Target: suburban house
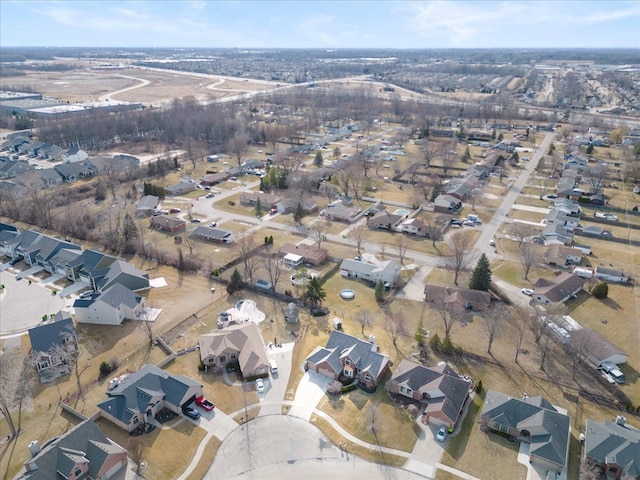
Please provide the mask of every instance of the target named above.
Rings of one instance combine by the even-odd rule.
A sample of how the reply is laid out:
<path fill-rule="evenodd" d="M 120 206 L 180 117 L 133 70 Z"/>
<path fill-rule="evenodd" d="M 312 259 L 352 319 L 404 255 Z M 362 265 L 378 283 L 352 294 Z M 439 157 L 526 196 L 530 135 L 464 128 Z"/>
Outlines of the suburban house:
<path fill-rule="evenodd" d="M 578 217 L 581 211 L 579 204 L 575 201 L 564 197 L 559 197 L 554 200 L 554 208 L 565 213 L 570 216 Z"/>
<path fill-rule="evenodd" d="M 317 347 L 305 361 L 304 368 L 336 380 L 342 377 L 357 380 L 367 388 L 371 389 L 376 387 L 384 374 L 389 368 L 390 358 L 380 353 L 377 345 L 347 334 L 337 330 L 333 330 L 325 347 Z"/>
<path fill-rule="evenodd" d="M 324 216 L 330 220 L 335 221 L 339 221 L 348 223 L 352 223 L 357 220 L 362 212 L 361 208 L 355 207 L 349 207 L 342 205 L 338 205 L 333 207 L 326 209 L 322 211 Z"/>
<path fill-rule="evenodd" d="M 128 461 L 126 450 L 103 434 L 94 421 L 89 419 L 82 422 L 61 435 L 48 441 L 42 447 L 37 440 L 29 442 L 31 458 L 24 463 L 24 469 L 16 476 L 14 480 L 48 480 L 60 478 L 77 480 L 82 479 L 123 479 Z"/>
<path fill-rule="evenodd" d="M 119 383 L 113 384 L 106 393 L 107 399 L 98 404 L 100 415 L 128 432 L 141 428 L 161 410 L 166 409 L 179 414 L 183 408 L 193 403 L 197 397 L 203 396 L 203 385 L 183 375 L 173 375 L 153 365 L 148 364 L 141 367 L 138 371 L 120 379 Z"/>
<path fill-rule="evenodd" d="M 572 264 L 580 264 L 583 254 L 582 250 L 557 243 L 553 243 L 548 247 L 545 253 L 545 260 L 547 264 L 554 266 L 564 266 Z"/>
<path fill-rule="evenodd" d="M 212 173 L 204 175 L 200 180 L 201 185 L 208 186 L 213 186 L 218 184 L 229 179 L 230 175 L 226 172 L 220 172 L 218 173 Z"/>
<path fill-rule="evenodd" d="M 186 230 L 186 226 L 187 222 L 179 218 L 166 215 L 157 215 L 151 217 L 150 224 L 151 228 L 157 229 L 173 233 L 182 231 Z"/>
<path fill-rule="evenodd" d="M 205 366 L 221 371 L 230 363 L 238 362 L 241 374 L 245 379 L 261 375 L 267 374 L 269 370 L 269 361 L 265 349 L 263 340 L 257 325 L 253 321 L 240 325 L 232 325 L 198 337 L 198 342 L 201 360 Z"/>
<path fill-rule="evenodd" d="M 362 260 L 348 259 L 344 259 L 340 266 L 340 274 L 345 277 L 350 278 L 354 278 L 364 280 L 374 284 L 381 280 L 387 286 L 394 286 L 400 272 L 400 266 L 392 260 L 388 260 L 376 263 L 369 263 Z"/>
<path fill-rule="evenodd" d="M 184 194 L 192 191 L 196 189 L 195 184 L 190 182 L 179 182 L 181 183 L 171 185 L 164 187 L 165 193 L 168 196 L 176 196 Z"/>
<path fill-rule="evenodd" d="M 400 215 L 391 214 L 385 211 L 374 214 L 367 222 L 368 228 L 373 229 L 382 229 L 390 231 L 394 231 L 396 226 L 403 220 L 404 216 Z"/>
<path fill-rule="evenodd" d="M 63 162 L 69 164 L 82 162 L 88 159 L 88 155 L 83 149 L 75 148 L 70 148 L 67 152 L 62 155 Z"/>
<path fill-rule="evenodd" d="M 549 223 L 544 227 L 543 231 L 544 241 L 551 243 L 561 243 L 567 245 L 571 245 L 573 241 L 574 235 L 573 231 L 566 228 L 563 225 L 555 223 Z"/>
<path fill-rule="evenodd" d="M 64 181 L 62 176 L 54 169 L 45 169 L 41 170 L 36 170 L 35 172 L 26 174 L 21 177 L 28 182 L 30 176 L 35 181 L 37 176 L 40 179 L 46 188 L 51 188 L 61 184 Z"/>
<path fill-rule="evenodd" d="M 387 385 L 387 389 L 392 393 L 401 395 L 426 405 L 423 417 L 423 422 L 452 427 L 457 423 L 465 403 L 469 395 L 471 385 L 469 381 L 462 378 L 445 363 L 432 368 L 428 368 L 405 359 L 400 363 Z"/>
<path fill-rule="evenodd" d="M 90 178 L 98 173 L 96 167 L 87 161 L 82 163 L 64 164 L 56 165 L 54 169 L 62 178 L 64 182 L 72 183 L 81 178 Z"/>
<path fill-rule="evenodd" d="M 71 374 L 73 359 L 78 353 L 78 343 L 72 318 L 68 312 L 60 311 L 54 317 L 54 322 L 39 325 L 28 330 L 32 353 L 41 383 L 48 383 L 59 377 Z"/>
<path fill-rule="evenodd" d="M 36 169 L 27 162 L 29 161 L 21 161 L 5 160 L 0 163 L 0 178 L 11 178 L 19 175 L 26 172 Z"/>
<path fill-rule="evenodd" d="M 103 269 L 92 271 L 91 278 L 93 289 L 99 291 L 103 291 L 115 284 L 121 284 L 131 290 L 136 291 L 145 290 L 149 288 L 149 278 L 148 274 L 136 268 L 129 263 L 122 260 L 117 259 L 107 267 Z"/>
<path fill-rule="evenodd" d="M 600 367 L 604 362 L 608 362 L 618 365 L 628 362 L 628 354 L 624 352 L 610 341 L 592 329 L 582 328 L 572 332 L 569 343 L 572 348 L 579 354 L 583 356 L 597 367 Z"/>
<path fill-rule="evenodd" d="M 529 397 L 525 395 L 523 399 L 514 398 L 497 391 L 489 390 L 486 395 L 480 417 L 481 429 L 494 431 L 514 437 L 517 441 L 529 443 L 529 461 L 559 474 L 566 466 L 569 446 L 570 424 L 570 417 L 560 412 L 543 397 Z"/>
<path fill-rule="evenodd" d="M 605 267 L 599 265 L 595 267 L 595 271 L 594 273 L 595 277 L 601 280 L 613 283 L 628 283 L 628 278 L 623 271 L 613 268 Z"/>
<path fill-rule="evenodd" d="M 431 284 L 426 284 L 424 289 L 425 301 L 431 304 L 444 304 L 447 310 L 452 311 L 472 310 L 473 311 L 485 311 L 490 307 L 491 301 L 491 294 L 485 291 L 468 289 L 469 288 L 447 286 Z"/>
<path fill-rule="evenodd" d="M 563 272 L 558 276 L 551 280 L 540 278 L 536 281 L 534 292 L 532 296 L 534 301 L 545 303 L 554 303 L 558 302 L 563 303 L 582 290 L 585 280 L 578 276 L 568 272 Z"/>
<path fill-rule="evenodd" d="M 70 261 L 63 267 L 67 278 L 72 281 L 81 281 L 92 285 L 92 278 L 93 272 L 105 269 L 117 260 L 117 258 L 98 251 L 89 249 L 82 251 L 80 255 L 74 259 Z"/>
<path fill-rule="evenodd" d="M 259 199 L 262 208 L 266 210 L 276 207 L 277 203 L 281 201 L 281 198 L 275 195 L 264 193 L 250 191 L 248 192 L 242 192 L 240 196 L 240 203 L 245 206 L 255 206 Z"/>
<path fill-rule="evenodd" d="M 485 179 L 489 177 L 491 169 L 486 165 L 478 163 L 466 169 L 467 175 L 470 176 L 475 177 L 479 179 Z"/>
<path fill-rule="evenodd" d="M 546 217 L 546 224 L 549 225 L 553 224 L 562 226 L 568 230 L 572 230 L 579 226 L 579 219 L 576 217 L 570 216 L 563 211 L 555 209 L 550 210 Z"/>
<path fill-rule="evenodd" d="M 308 263 L 314 265 L 320 265 L 327 257 L 328 253 L 326 249 L 316 247 L 302 243 L 297 245 L 290 243 L 285 243 L 277 252 L 282 255 L 292 254 L 301 256 L 304 263 Z"/>
<path fill-rule="evenodd" d="M 80 246 L 63 240 L 39 233 L 28 230 L 23 230 L 7 245 L 8 249 L 5 253 L 14 258 L 20 258 L 33 267 L 39 266 L 43 269 L 51 273 L 57 272 L 52 263 L 55 256 L 63 250 L 74 250 L 79 253 L 81 249 Z"/>
<path fill-rule="evenodd" d="M 310 200 L 300 199 L 291 199 L 287 198 L 277 203 L 276 207 L 278 211 L 278 213 L 283 214 L 294 213 L 298 208 L 299 204 L 301 208 L 305 215 L 316 213 L 318 210 L 318 206 L 316 202 Z"/>
<path fill-rule="evenodd" d="M 400 228 L 403 233 L 407 233 L 412 235 L 427 236 L 428 233 L 427 228 L 420 219 L 415 218 L 411 218 L 404 221 L 400 226 Z"/>
<path fill-rule="evenodd" d="M 56 145 L 44 143 L 38 151 L 37 156 L 42 159 L 54 161 L 60 160 L 64 153 L 63 149 Z"/>
<path fill-rule="evenodd" d="M 198 226 L 192 231 L 190 235 L 197 238 L 207 241 L 217 243 L 232 243 L 233 241 L 232 233 L 224 230 L 218 229 L 211 227 L 202 226 Z"/>
<path fill-rule="evenodd" d="M 434 201 L 434 208 L 436 212 L 450 213 L 455 212 L 462 207 L 462 202 L 457 198 L 447 194 L 440 194 Z"/>
<path fill-rule="evenodd" d="M 585 458 L 589 464 L 600 466 L 607 478 L 613 478 L 623 480 L 640 480 L 640 430 L 626 424 L 626 419 L 619 415 L 615 422 L 606 421 L 602 424 L 589 419 L 586 422 L 584 449 Z"/>
<path fill-rule="evenodd" d="M 142 319 L 146 310 L 144 298 L 119 283 L 117 283 L 105 289 L 102 293 L 97 292 L 90 296 L 85 298 L 79 298 L 75 300 L 73 305 L 78 323 L 83 323 L 105 325 L 120 325 L 124 319 Z"/>
<path fill-rule="evenodd" d="M 146 195 L 141 198 L 138 202 L 136 208 L 136 214 L 146 216 L 152 215 L 153 212 L 156 208 L 159 202 L 159 197 L 152 195 Z"/>

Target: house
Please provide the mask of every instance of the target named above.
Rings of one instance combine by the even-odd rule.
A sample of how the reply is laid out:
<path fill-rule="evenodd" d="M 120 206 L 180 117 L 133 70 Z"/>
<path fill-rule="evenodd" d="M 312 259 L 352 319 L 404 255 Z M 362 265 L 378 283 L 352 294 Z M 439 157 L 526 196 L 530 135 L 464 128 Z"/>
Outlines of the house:
<path fill-rule="evenodd" d="M 0 181 L 0 200 L 7 199 L 14 199 L 24 195 L 29 191 L 22 185 L 6 181 Z"/>
<path fill-rule="evenodd" d="M 574 200 L 579 198 L 580 194 L 575 192 L 574 190 L 576 186 L 576 179 L 572 177 L 563 175 L 558 181 L 556 188 L 557 195 L 560 197 L 565 197 Z"/>
<path fill-rule="evenodd" d="M 493 390 L 489 390 L 486 395 L 480 416 L 481 429 L 498 432 L 499 434 L 515 437 L 516 441 L 529 443 L 529 461 L 548 470 L 559 473 L 566 467 L 568 454 L 570 429 L 570 417 L 562 413 L 542 397 L 529 397 L 525 394 L 523 399 L 515 398 Z"/>
<path fill-rule="evenodd" d="M 567 215 L 566 213 L 560 210 L 554 209 L 550 210 L 546 217 L 546 225 L 559 225 L 563 227 L 568 230 L 572 230 L 579 226 L 579 219 L 575 217 Z"/>
<path fill-rule="evenodd" d="M 201 360 L 205 366 L 221 370 L 228 364 L 238 362 L 241 373 L 244 379 L 267 374 L 269 370 L 269 361 L 265 349 L 263 340 L 257 325 L 251 321 L 245 324 L 229 326 L 198 337 L 198 342 Z"/>
<path fill-rule="evenodd" d="M 390 231 L 394 231 L 397 224 L 401 222 L 404 217 L 400 215 L 391 214 L 385 211 L 374 214 L 372 217 L 370 217 L 367 223 L 368 228 L 373 229 L 382 229 Z"/>
<path fill-rule="evenodd" d="M 88 154 L 84 150 L 74 147 L 69 149 L 66 153 L 63 154 L 62 158 L 63 162 L 69 164 L 74 163 L 78 163 L 83 162 L 88 159 Z"/>
<path fill-rule="evenodd" d="M 444 304 L 447 310 L 452 311 L 472 310 L 473 311 L 485 311 L 490 307 L 491 301 L 491 296 L 488 292 L 460 287 L 453 287 L 431 284 L 426 284 L 424 290 L 426 302 L 432 304 Z"/>
<path fill-rule="evenodd" d="M 106 392 L 108 398 L 97 405 L 101 416 L 128 432 L 141 428 L 161 410 L 166 409 L 179 414 L 183 409 L 193 403 L 197 397 L 203 396 L 203 385 L 183 375 L 173 375 L 153 365 L 148 364 L 141 367 L 138 371 L 123 378 Z"/>
<path fill-rule="evenodd" d="M 82 323 L 104 325 L 120 325 L 124 319 L 134 320 L 139 319 L 143 319 L 146 309 L 144 297 L 138 295 L 123 285 L 117 283 L 105 289 L 103 292 L 97 292 L 88 297 L 76 299 L 73 305 L 78 323 Z"/>
<path fill-rule="evenodd" d="M 462 207 L 462 202 L 458 199 L 450 195 L 444 194 L 445 195 L 440 194 L 434 201 L 434 207 L 435 211 L 446 213 L 450 213 L 455 212 Z"/>
<path fill-rule="evenodd" d="M 402 232 L 414 235 L 424 236 L 428 236 L 428 227 L 424 225 L 420 219 L 414 218 L 409 219 L 401 223 L 400 228 Z"/>
<path fill-rule="evenodd" d="M 554 266 L 564 266 L 572 264 L 580 264 L 583 254 L 582 250 L 555 243 L 548 247 L 545 253 L 545 260 L 547 264 Z"/>
<path fill-rule="evenodd" d="M 7 149 L 11 152 L 17 153 L 22 145 L 30 143 L 30 139 L 25 136 L 19 135 L 8 139 L 2 146 L 3 149 Z"/>
<path fill-rule="evenodd" d="M 567 245 L 571 245 L 573 241 L 574 236 L 574 232 L 571 230 L 569 230 L 562 225 L 557 223 L 548 223 L 544 228 L 542 234 L 546 242 L 551 243 L 561 243 Z"/>
<path fill-rule="evenodd" d="M 4 160 L 0 165 L 0 178 L 12 178 L 29 171 L 35 170 L 35 167 L 31 166 L 28 161 L 22 161 Z"/>
<path fill-rule="evenodd" d="M 97 168 L 89 162 L 81 162 L 83 163 L 64 164 L 56 165 L 54 169 L 63 179 L 66 182 L 72 183 L 81 178 L 90 178 L 98 173 Z"/>
<path fill-rule="evenodd" d="M 318 207 L 317 203 L 311 200 L 299 199 L 291 199 L 287 198 L 277 203 L 276 207 L 278 211 L 278 213 L 282 214 L 295 213 L 299 205 L 305 215 L 309 215 L 318 212 Z"/>
<path fill-rule="evenodd" d="M 473 177 L 480 179 L 485 179 L 489 177 L 491 169 L 488 166 L 478 163 L 470 167 L 466 171 L 468 176 Z"/>
<path fill-rule="evenodd" d="M 283 258 L 283 262 L 287 267 L 291 268 L 295 268 L 303 264 L 304 262 L 304 256 L 293 253 L 286 253 Z"/>
<path fill-rule="evenodd" d="M 309 370 L 336 380 L 345 377 L 349 379 L 357 380 L 368 389 L 372 389 L 376 387 L 383 376 L 389 368 L 390 358 L 380 353 L 377 345 L 347 334 L 337 330 L 333 330 L 325 347 L 317 347 L 305 361 L 304 367 L 305 371 Z"/>
<path fill-rule="evenodd" d="M 24 175 L 33 175 L 34 181 L 36 177 L 40 179 L 46 188 L 50 188 L 54 187 L 63 183 L 63 177 L 54 169 L 44 169 L 40 170 L 36 170 L 35 172 L 26 174 Z"/>
<path fill-rule="evenodd" d="M 299 308 L 295 303 L 291 302 L 287 306 L 283 308 L 284 319 L 286 323 L 298 323 L 299 319 Z"/>
<path fill-rule="evenodd" d="M 80 423 L 63 434 L 48 441 L 42 447 L 37 440 L 29 442 L 31 458 L 24 463 L 24 469 L 13 480 L 50 480 L 54 478 L 75 479 L 123 479 L 128 461 L 126 450 L 103 434 L 94 421 L 89 419 Z"/>
<path fill-rule="evenodd" d="M 442 364 L 432 368 L 428 368 L 405 359 L 400 363 L 387 384 L 388 391 L 401 395 L 427 405 L 423 417 L 423 422 L 452 427 L 457 423 L 465 403 L 469 395 L 471 385 L 469 381 L 464 379 L 446 364 Z"/>
<path fill-rule="evenodd" d="M 198 226 L 192 231 L 190 235 L 197 238 L 207 241 L 217 243 L 232 243 L 233 241 L 232 233 L 227 231 L 210 227 L 202 226 Z"/>
<path fill-rule="evenodd" d="M 389 260 L 377 263 L 370 263 L 365 261 L 352 259 L 344 259 L 340 266 L 340 274 L 345 277 L 365 280 L 373 284 L 381 281 L 388 287 L 395 285 L 397 279 L 400 271 L 400 266 L 392 260 Z"/>
<path fill-rule="evenodd" d="M 136 207 L 136 213 L 139 215 L 143 215 L 150 216 L 156 208 L 159 202 L 159 197 L 152 195 L 146 195 L 141 198 L 138 203 Z"/>
<path fill-rule="evenodd" d="M 554 208 L 565 213 L 569 216 L 577 217 L 580 215 L 581 209 L 579 205 L 576 201 L 563 197 L 559 197 L 554 200 Z"/>
<path fill-rule="evenodd" d="M 213 173 L 204 175 L 200 180 L 201 185 L 208 186 L 213 186 L 224 181 L 228 180 L 231 176 L 226 172 L 220 172 L 218 173 Z"/>
<path fill-rule="evenodd" d="M 617 365 L 626 363 L 628 359 L 628 355 L 607 339 L 594 330 L 586 328 L 582 328 L 572 332 L 569 343 L 572 348 L 577 352 L 595 365 L 596 368 L 600 367 L 605 361 Z"/>
<path fill-rule="evenodd" d="M 264 193 L 249 191 L 247 192 L 242 192 L 240 196 L 240 203 L 245 206 L 255 206 L 260 199 L 261 208 L 266 209 L 276 208 L 277 203 L 281 201 L 281 198 L 275 195 Z"/>
<path fill-rule="evenodd" d="M 53 161 L 61 160 L 64 153 L 63 149 L 56 145 L 44 143 L 39 150 L 37 156 L 42 159 Z"/>
<path fill-rule="evenodd" d="M 606 477 L 624 480 L 640 480 L 640 430 L 626 424 L 626 419 L 619 415 L 615 422 L 606 421 L 602 424 L 590 419 L 586 421 L 584 448 L 584 453 L 587 463 L 601 467 Z"/>
<path fill-rule="evenodd" d="M 51 259 L 63 249 L 81 251 L 81 246 L 63 240 L 27 230 L 23 230 L 14 240 L 14 244 L 13 251 L 9 254 L 13 258 L 22 258 L 25 262 L 33 267 L 40 266 L 47 271 L 51 273 L 57 273 L 52 266 Z"/>
<path fill-rule="evenodd" d="M 599 265 L 595 267 L 595 277 L 601 280 L 614 283 L 627 283 L 629 279 L 622 270 L 601 266 Z"/>
<path fill-rule="evenodd" d="M 534 292 L 532 296 L 534 301 L 545 303 L 563 303 L 582 290 L 585 279 L 568 272 L 565 272 L 551 280 L 540 278 L 536 281 Z"/>
<path fill-rule="evenodd" d="M 39 325 L 28 330 L 32 353 L 41 383 L 48 383 L 61 376 L 70 375 L 74 358 L 78 352 L 78 343 L 72 318 L 68 312 L 60 311 L 54 317 L 54 322 Z"/>
<path fill-rule="evenodd" d="M 157 215 L 151 217 L 150 222 L 151 228 L 157 229 L 173 233 L 182 231 L 186 230 L 186 226 L 187 222 L 179 218 L 173 217 L 166 215 Z"/>
<path fill-rule="evenodd" d="M 117 258 L 103 253 L 96 250 L 89 249 L 84 251 L 76 258 L 68 261 L 64 266 L 65 276 L 71 281 L 81 281 L 89 284 L 93 284 L 92 277 L 94 272 L 102 270 L 106 268 L 117 260 Z"/>
<path fill-rule="evenodd" d="M 103 269 L 94 269 L 90 277 L 93 289 L 97 291 L 103 291 L 115 284 L 121 284 L 130 290 L 135 291 L 145 290 L 149 288 L 149 278 L 148 274 L 136 268 L 131 264 L 122 260 L 117 259 Z"/>
<path fill-rule="evenodd" d="M 303 262 L 314 265 L 318 265 L 324 262 L 327 257 L 328 253 L 326 249 L 316 247 L 302 243 L 295 245 L 291 243 L 285 243 L 277 252 L 282 255 L 293 254 L 298 255 L 303 257 Z"/>
<path fill-rule="evenodd" d="M 349 207 L 342 205 L 336 205 L 336 206 L 323 210 L 323 215 L 327 218 L 334 221 L 339 221 L 348 223 L 352 223 L 358 219 L 362 211 L 359 207 Z"/>
<path fill-rule="evenodd" d="M 184 194 L 192 191 L 196 189 L 195 184 L 190 182 L 180 182 L 180 183 L 167 186 L 164 188 L 166 196 L 176 196 Z"/>

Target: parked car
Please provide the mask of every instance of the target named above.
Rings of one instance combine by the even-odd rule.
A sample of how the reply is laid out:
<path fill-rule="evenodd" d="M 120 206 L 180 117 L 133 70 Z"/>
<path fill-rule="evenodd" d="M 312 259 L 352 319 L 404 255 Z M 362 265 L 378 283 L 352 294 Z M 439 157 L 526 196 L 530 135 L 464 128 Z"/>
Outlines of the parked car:
<path fill-rule="evenodd" d="M 557 199 L 557 195 L 553 194 L 549 194 L 545 196 L 547 197 L 545 198 L 550 199 Z"/>
<path fill-rule="evenodd" d="M 492 238 L 489 242 L 489 245 L 493 247 L 495 247 L 495 242 Z"/>
<path fill-rule="evenodd" d="M 453 228 L 460 228 L 462 227 L 462 223 L 458 222 L 459 223 L 452 223 L 451 226 Z"/>
<path fill-rule="evenodd" d="M 191 218 L 191 223 L 201 223 L 201 220 L 197 218 L 193 218 L 192 220 Z"/>
<path fill-rule="evenodd" d="M 205 198 L 210 198 L 214 197 L 214 194 L 213 193 L 209 193 L 207 194 L 206 194 Z"/>
<path fill-rule="evenodd" d="M 79 298 L 83 298 L 82 299 L 91 297 L 95 292 L 92 290 L 84 292 L 79 295 Z"/>
<path fill-rule="evenodd" d="M 273 215 L 274 214 L 278 213 L 278 209 L 274 207 L 269 210 L 269 214 Z"/>
<path fill-rule="evenodd" d="M 609 221 L 617 221 L 618 219 L 619 218 L 615 215 L 608 213 L 606 213 L 602 215 L 602 218 Z"/>
<path fill-rule="evenodd" d="M 191 407 L 184 407 L 183 410 L 184 415 L 194 420 L 196 420 L 200 418 L 200 412 L 198 412 L 195 408 Z"/>
<path fill-rule="evenodd" d="M 534 290 L 528 288 L 524 288 L 520 291 L 524 294 L 528 296 L 532 296 L 534 292 Z"/>
<path fill-rule="evenodd" d="M 437 442 L 438 441 L 442 442 L 445 440 L 447 431 L 446 427 L 444 425 L 440 427 L 436 435 Z"/>
<path fill-rule="evenodd" d="M 214 228 L 217 227 L 217 222 L 212 222 L 209 226 L 210 228 Z"/>
<path fill-rule="evenodd" d="M 215 405 L 204 397 L 200 397 L 196 398 L 195 403 L 200 407 L 206 410 L 206 411 L 210 411 L 214 409 Z"/>
<path fill-rule="evenodd" d="M 475 227 L 476 225 L 473 221 L 469 220 L 465 220 L 463 223 L 464 227 L 465 226 Z"/>
<path fill-rule="evenodd" d="M 265 391 L 265 387 L 264 382 L 261 378 L 255 379 L 256 389 L 259 394 Z"/>
<path fill-rule="evenodd" d="M 533 243 L 535 243 L 543 245 L 545 244 L 545 241 L 543 237 L 533 237 L 532 240 Z"/>
<path fill-rule="evenodd" d="M 235 176 L 231 176 L 229 180 L 233 181 L 237 181 L 237 177 Z"/>
<path fill-rule="evenodd" d="M 172 214 L 176 213 L 180 213 L 181 211 L 181 209 L 179 208 L 171 208 L 169 211 L 169 213 L 173 213 Z"/>

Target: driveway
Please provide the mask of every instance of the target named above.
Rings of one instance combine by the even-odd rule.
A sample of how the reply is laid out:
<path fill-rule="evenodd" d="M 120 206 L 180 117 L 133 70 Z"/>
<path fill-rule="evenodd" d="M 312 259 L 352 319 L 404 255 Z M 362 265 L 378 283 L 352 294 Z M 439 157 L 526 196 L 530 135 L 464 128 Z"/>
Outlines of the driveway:
<path fill-rule="evenodd" d="M 270 360 L 276 361 L 278 373 L 270 376 L 267 389 L 261 400 L 259 416 L 278 415 L 282 415 L 282 404 L 284 400 L 292 366 L 292 355 L 294 343 L 286 343 L 279 347 L 272 347 L 267 349 L 267 353 Z"/>
<path fill-rule="evenodd" d="M 294 400 L 294 404 L 289 411 L 289 416 L 294 416 L 306 421 L 309 421 L 313 412 L 319 402 L 325 394 L 327 386 L 333 381 L 329 378 L 314 372 L 305 372 L 298 386 Z M 294 368 L 303 368 L 300 366 L 294 366 Z"/>

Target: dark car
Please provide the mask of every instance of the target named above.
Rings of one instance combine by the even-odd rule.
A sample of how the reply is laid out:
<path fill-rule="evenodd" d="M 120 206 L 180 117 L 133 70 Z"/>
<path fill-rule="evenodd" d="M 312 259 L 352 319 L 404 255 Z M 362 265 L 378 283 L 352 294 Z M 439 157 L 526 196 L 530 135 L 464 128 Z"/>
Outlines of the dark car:
<path fill-rule="evenodd" d="M 195 408 L 191 407 L 185 407 L 183 410 L 184 415 L 194 420 L 196 420 L 200 418 L 200 412 L 198 412 Z"/>

